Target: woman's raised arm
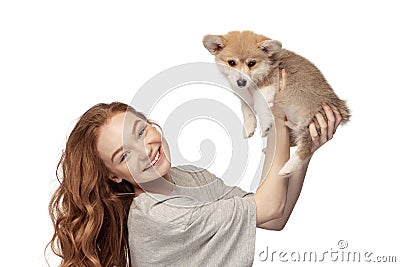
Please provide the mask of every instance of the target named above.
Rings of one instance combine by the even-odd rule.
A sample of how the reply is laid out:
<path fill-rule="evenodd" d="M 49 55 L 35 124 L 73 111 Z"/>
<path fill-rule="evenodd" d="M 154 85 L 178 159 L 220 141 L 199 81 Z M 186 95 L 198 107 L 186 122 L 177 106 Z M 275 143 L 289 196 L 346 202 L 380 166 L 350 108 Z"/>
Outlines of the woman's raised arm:
<path fill-rule="evenodd" d="M 257 227 L 272 230 L 282 230 L 289 218 L 300 195 L 310 158 L 306 161 L 304 165 L 290 177 L 286 178 L 280 177 L 278 173 L 290 156 L 290 149 L 289 134 L 284 118 L 275 117 L 275 124 L 276 130 L 271 132 L 268 138 L 268 145 L 262 175 L 263 179 L 254 195 L 257 208 Z M 324 104 L 323 109 L 328 121 L 318 112 L 315 116 L 321 128 L 321 134 L 319 135 L 313 122 L 309 127 L 314 145 L 313 153 L 324 144 L 331 139 L 342 119 L 340 114 L 336 107 L 330 107 Z M 283 80 L 281 90 L 285 89 L 286 73 L 283 69 L 282 74 Z"/>
<path fill-rule="evenodd" d="M 311 157 L 309 158 L 300 169 L 295 172 L 292 176 L 287 179 L 280 179 L 283 180 L 287 180 L 287 194 L 284 209 L 279 211 L 282 216 L 280 218 L 269 220 L 263 223 L 259 224 L 262 218 L 257 223 L 257 227 L 272 230 L 282 230 L 286 224 L 296 204 L 302 189 L 303 183 Z M 340 114 L 335 107 L 331 108 L 327 106 L 323 106 L 328 121 L 325 121 L 321 114 L 317 114 L 316 118 L 321 127 L 321 135 L 319 135 L 313 122 L 310 126 L 310 131 L 314 144 L 314 152 L 333 137 L 333 135 L 341 121 L 341 117 Z M 276 172 L 272 167 L 266 179 L 275 176 L 272 172 Z M 266 156 L 273 157 L 270 150 Z M 277 150 L 276 153 L 282 153 Z M 265 169 L 270 165 L 267 165 Z"/>

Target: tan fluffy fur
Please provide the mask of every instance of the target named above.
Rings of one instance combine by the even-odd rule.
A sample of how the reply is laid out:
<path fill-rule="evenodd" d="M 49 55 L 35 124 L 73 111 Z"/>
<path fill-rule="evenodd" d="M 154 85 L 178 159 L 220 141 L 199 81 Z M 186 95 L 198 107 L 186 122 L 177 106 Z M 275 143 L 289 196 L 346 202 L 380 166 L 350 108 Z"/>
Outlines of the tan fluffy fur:
<path fill-rule="evenodd" d="M 319 111 L 324 115 L 322 105 L 326 104 L 337 107 L 342 117 L 341 125 L 345 123 L 350 119 L 350 111 L 345 102 L 338 97 L 317 67 L 307 59 L 288 50 L 281 48 L 281 43 L 262 35 L 256 34 L 250 31 L 235 32 L 230 32 L 225 35 L 208 35 L 204 36 L 203 41 L 204 46 L 215 56 L 215 61 L 228 67 L 237 69 L 248 77 L 260 88 L 276 84 L 278 70 L 286 69 L 287 73 L 287 78 L 286 89 L 275 94 L 273 108 L 284 112 L 291 127 L 291 142 L 297 145 L 298 149 L 296 152 L 298 159 L 302 162 L 310 156 L 313 144 L 308 127 L 311 122 L 316 121 L 314 117 Z M 229 66 L 229 60 L 235 60 L 236 66 Z M 257 62 L 253 67 L 247 67 L 250 61 Z M 283 173 L 287 175 L 294 170 L 293 167 Z M 295 164 L 297 169 L 299 164 Z M 318 123 L 317 127 L 319 131 Z"/>

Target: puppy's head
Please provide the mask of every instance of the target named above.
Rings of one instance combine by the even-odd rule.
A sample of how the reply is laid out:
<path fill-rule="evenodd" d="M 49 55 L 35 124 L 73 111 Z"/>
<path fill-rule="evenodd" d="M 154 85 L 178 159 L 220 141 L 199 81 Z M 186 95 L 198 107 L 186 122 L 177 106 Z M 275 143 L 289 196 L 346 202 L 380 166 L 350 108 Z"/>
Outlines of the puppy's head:
<path fill-rule="evenodd" d="M 231 83 L 231 84 L 240 88 L 247 88 L 251 82 L 249 79 L 256 83 L 265 75 L 268 74 L 271 68 L 271 62 L 270 57 L 275 53 L 281 50 L 282 45 L 279 41 L 270 39 L 262 35 L 256 34 L 250 31 L 234 31 L 223 35 L 205 35 L 203 38 L 203 44 L 211 54 L 215 56 L 216 63 L 222 65 L 221 70 Z"/>

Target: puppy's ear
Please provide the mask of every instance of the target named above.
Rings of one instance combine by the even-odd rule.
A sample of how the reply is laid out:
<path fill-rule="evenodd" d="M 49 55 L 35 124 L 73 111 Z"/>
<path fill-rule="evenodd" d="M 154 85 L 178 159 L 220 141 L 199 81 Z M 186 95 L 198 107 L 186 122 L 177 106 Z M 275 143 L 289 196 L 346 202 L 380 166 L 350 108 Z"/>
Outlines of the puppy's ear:
<path fill-rule="evenodd" d="M 280 42 L 276 40 L 266 40 L 259 43 L 258 42 L 258 47 L 262 50 L 268 54 L 272 54 L 278 52 L 280 49 L 281 51 L 282 46 L 281 42 Z"/>
<path fill-rule="evenodd" d="M 217 55 L 225 46 L 226 40 L 220 35 L 205 35 L 203 38 L 203 44 L 206 49 L 213 55 Z"/>

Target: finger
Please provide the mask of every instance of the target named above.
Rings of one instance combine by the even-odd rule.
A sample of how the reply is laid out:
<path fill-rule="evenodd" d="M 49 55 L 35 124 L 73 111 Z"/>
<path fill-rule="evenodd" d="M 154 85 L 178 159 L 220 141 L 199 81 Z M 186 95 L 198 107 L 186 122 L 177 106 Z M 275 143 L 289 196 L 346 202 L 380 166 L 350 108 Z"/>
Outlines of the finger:
<path fill-rule="evenodd" d="M 337 107 L 336 106 L 332 106 L 332 108 L 335 118 L 335 123 L 334 132 L 335 132 L 342 119 L 342 117 Z"/>
<path fill-rule="evenodd" d="M 278 68 L 277 77 L 277 88 L 278 86 L 277 90 L 278 92 L 281 91 L 282 87 L 281 89 L 280 78 L 280 72 Z"/>
<path fill-rule="evenodd" d="M 320 146 L 320 137 L 317 131 L 315 124 L 312 122 L 309 126 L 309 131 L 313 142 L 316 147 Z"/>
<path fill-rule="evenodd" d="M 335 127 L 335 116 L 331 108 L 327 105 L 323 105 L 323 108 L 326 116 L 328 120 L 327 123 L 328 128 L 327 129 L 327 138 L 328 140 L 332 139 L 334 133 Z"/>
<path fill-rule="evenodd" d="M 287 73 L 285 69 L 282 69 L 282 86 L 281 90 L 285 90 L 286 88 L 287 77 Z"/>
<path fill-rule="evenodd" d="M 317 118 L 317 122 L 319 123 L 320 127 L 321 134 L 320 139 L 320 143 L 325 143 L 328 139 L 327 140 L 328 134 L 328 127 L 327 123 L 324 118 L 322 114 L 318 112 L 315 117 Z"/>

